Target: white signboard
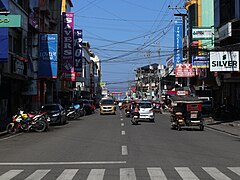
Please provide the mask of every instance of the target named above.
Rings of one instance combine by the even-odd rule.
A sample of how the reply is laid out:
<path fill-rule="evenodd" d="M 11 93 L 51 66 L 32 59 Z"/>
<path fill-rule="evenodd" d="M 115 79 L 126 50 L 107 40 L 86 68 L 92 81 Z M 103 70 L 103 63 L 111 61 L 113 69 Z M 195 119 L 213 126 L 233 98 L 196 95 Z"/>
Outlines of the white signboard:
<path fill-rule="evenodd" d="M 201 40 L 212 39 L 213 33 L 212 34 L 212 29 L 210 28 L 193 28 L 192 31 L 192 39 L 195 40 Z"/>
<path fill-rule="evenodd" d="M 219 52 L 210 52 L 210 70 L 211 72 L 228 71 L 239 71 L 239 51 L 221 51 Z"/>

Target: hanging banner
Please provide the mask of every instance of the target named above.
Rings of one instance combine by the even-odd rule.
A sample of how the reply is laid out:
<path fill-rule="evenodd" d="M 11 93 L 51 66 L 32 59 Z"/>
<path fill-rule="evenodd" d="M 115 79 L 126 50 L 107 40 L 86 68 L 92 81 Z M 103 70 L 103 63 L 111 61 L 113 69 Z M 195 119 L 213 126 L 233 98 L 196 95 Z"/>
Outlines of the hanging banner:
<path fill-rule="evenodd" d="M 74 13 L 68 12 L 63 12 L 62 15 L 63 22 L 62 25 L 62 65 L 62 80 L 71 81 L 75 81 L 74 66 Z"/>
<path fill-rule="evenodd" d="M 192 68 L 192 64 L 177 64 L 176 66 L 175 73 L 175 77 L 194 77 L 195 75 L 194 69 Z"/>
<path fill-rule="evenodd" d="M 8 62 L 8 28 L 0 28 L 0 40 L 1 44 L 0 55 L 0 63 L 3 63 Z"/>
<path fill-rule="evenodd" d="M 239 51 L 220 51 L 218 52 L 210 52 L 210 71 L 212 72 L 229 71 L 227 72 L 235 71 L 239 71 Z"/>
<path fill-rule="evenodd" d="M 58 35 L 56 34 L 40 34 L 39 37 L 40 42 L 39 43 L 39 54 L 38 73 L 38 77 L 41 78 L 57 78 L 57 68 L 58 42 Z"/>
<path fill-rule="evenodd" d="M 182 39 L 183 33 L 183 28 L 182 17 L 177 16 L 175 17 L 174 30 L 174 67 L 176 67 L 176 64 L 181 64 L 182 62 L 183 55 L 182 51 L 183 45 L 183 37 Z"/>
<path fill-rule="evenodd" d="M 83 42 L 82 37 L 82 30 L 74 30 L 74 71 L 77 72 L 82 72 L 82 40 Z"/>

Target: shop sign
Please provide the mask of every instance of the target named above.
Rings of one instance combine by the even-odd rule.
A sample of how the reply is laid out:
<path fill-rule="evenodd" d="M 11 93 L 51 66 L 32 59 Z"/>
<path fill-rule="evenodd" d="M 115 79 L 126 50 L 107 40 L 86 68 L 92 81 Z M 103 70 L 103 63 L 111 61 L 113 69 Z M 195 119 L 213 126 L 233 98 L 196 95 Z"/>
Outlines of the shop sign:
<path fill-rule="evenodd" d="M 177 91 L 177 95 L 180 96 L 184 96 L 188 95 L 188 91 Z"/>
<path fill-rule="evenodd" d="M 192 67 L 195 68 L 209 68 L 209 56 L 192 56 Z"/>
<path fill-rule="evenodd" d="M 0 15 L 0 28 L 5 27 L 21 27 L 21 16 L 19 15 L 10 15 L 4 16 L 6 15 Z"/>
<path fill-rule="evenodd" d="M 77 72 L 82 72 L 82 40 L 83 42 L 82 37 L 82 30 L 74 30 L 74 71 Z"/>
<path fill-rule="evenodd" d="M 239 51 L 220 51 L 218 52 L 210 52 L 210 71 L 213 72 L 227 71 L 230 72 L 235 71 L 239 71 Z"/>
<path fill-rule="evenodd" d="M 24 62 L 17 59 L 16 58 L 14 65 L 14 73 L 21 75 L 24 75 L 24 71 L 25 67 L 24 66 Z"/>
<path fill-rule="evenodd" d="M 195 40 L 207 40 L 212 39 L 213 35 L 212 36 L 213 32 L 212 34 L 212 28 L 207 28 L 201 27 L 203 28 L 192 28 L 192 39 Z"/>
<path fill-rule="evenodd" d="M 28 80 L 28 84 L 24 87 L 23 93 L 22 91 L 22 95 L 37 95 L 37 80 L 31 80 L 29 82 Z"/>
<path fill-rule="evenodd" d="M 64 78 L 63 80 L 70 81 L 75 81 L 74 66 L 74 13 L 68 12 L 63 12 L 62 15 L 63 22 L 62 25 L 62 73 L 65 73 Z"/>
<path fill-rule="evenodd" d="M 194 69 L 192 68 L 192 64 L 177 64 L 176 66 L 175 73 L 175 77 L 194 77 L 195 75 Z"/>

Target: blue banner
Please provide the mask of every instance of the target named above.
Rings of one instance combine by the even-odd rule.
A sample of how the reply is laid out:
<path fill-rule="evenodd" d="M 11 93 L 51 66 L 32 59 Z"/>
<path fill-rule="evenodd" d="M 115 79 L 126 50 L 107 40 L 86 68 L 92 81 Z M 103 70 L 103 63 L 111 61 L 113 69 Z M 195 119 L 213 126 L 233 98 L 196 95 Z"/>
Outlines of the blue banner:
<path fill-rule="evenodd" d="M 0 12 L 8 11 L 9 9 L 9 0 L 0 0 Z"/>
<path fill-rule="evenodd" d="M 58 42 L 58 35 L 56 34 L 40 34 L 39 40 L 40 38 L 39 46 L 40 46 L 39 50 L 39 54 L 38 73 L 38 77 L 41 78 L 57 78 L 57 68 Z"/>
<path fill-rule="evenodd" d="M 0 55 L 0 63 L 3 62 L 8 62 L 8 28 L 0 28 L 0 40 L 1 44 Z"/>
<path fill-rule="evenodd" d="M 192 67 L 195 68 L 209 68 L 209 63 L 210 59 L 209 56 L 192 56 Z"/>
<path fill-rule="evenodd" d="M 177 16 L 175 17 L 174 30 L 174 67 L 176 67 L 176 64 L 181 64 L 182 62 L 183 54 L 182 50 L 183 46 L 183 26 L 182 17 Z"/>
<path fill-rule="evenodd" d="M 82 30 L 74 30 L 74 71 L 77 72 L 82 72 L 82 40 L 83 42 L 82 35 Z"/>

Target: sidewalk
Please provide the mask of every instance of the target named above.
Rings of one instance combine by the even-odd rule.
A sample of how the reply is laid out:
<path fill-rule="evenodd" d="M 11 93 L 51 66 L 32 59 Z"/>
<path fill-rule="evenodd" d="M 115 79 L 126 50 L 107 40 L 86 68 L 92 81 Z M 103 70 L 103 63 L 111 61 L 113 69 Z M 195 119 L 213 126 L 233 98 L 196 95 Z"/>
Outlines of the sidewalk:
<path fill-rule="evenodd" d="M 205 126 L 212 129 L 229 134 L 235 136 L 240 137 L 240 120 L 228 121 L 217 121 L 211 118 L 212 117 L 206 117 L 208 118 L 204 118 L 205 122 Z"/>

